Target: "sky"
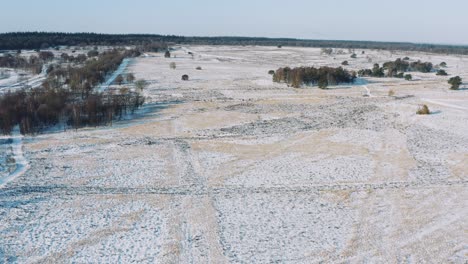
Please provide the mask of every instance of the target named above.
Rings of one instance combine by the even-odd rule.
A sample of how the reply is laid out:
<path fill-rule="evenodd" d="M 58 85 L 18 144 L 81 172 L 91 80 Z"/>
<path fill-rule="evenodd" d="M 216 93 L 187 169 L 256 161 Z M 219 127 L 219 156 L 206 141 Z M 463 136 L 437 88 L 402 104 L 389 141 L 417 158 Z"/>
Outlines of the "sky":
<path fill-rule="evenodd" d="M 194 36 L 242 36 L 265 37 L 285 37 L 307 39 L 359 40 L 390 41 L 402 41 L 422 43 L 468 44 L 468 20 L 465 15 L 468 10 L 468 0 L 327 0 L 166 0 L 33 0 L 1 0 L 0 9 L 5 10 L 0 17 L 0 32 L 27 31 L 80 32 L 115 33 L 143 33 Z"/>

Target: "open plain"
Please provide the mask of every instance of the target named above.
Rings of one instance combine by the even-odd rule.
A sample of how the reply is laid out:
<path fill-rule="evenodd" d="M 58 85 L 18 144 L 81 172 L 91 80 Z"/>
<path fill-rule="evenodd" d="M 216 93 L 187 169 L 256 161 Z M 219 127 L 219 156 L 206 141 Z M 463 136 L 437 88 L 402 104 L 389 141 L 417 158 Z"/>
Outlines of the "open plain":
<path fill-rule="evenodd" d="M 179 46 L 168 59 L 160 53 L 149 53 L 131 60 L 125 71 L 151 83 L 144 91 L 147 103 L 132 119 L 115 122 L 113 126 L 52 132 L 18 139 L 3 138 L 0 172 L 4 181 L 0 181 L 0 262 L 55 263 L 126 263 L 132 261 L 154 263 L 308 263 L 331 262 L 367 263 L 466 263 L 468 255 L 468 91 L 466 85 L 457 91 L 450 90 L 445 77 L 429 73 L 412 73 L 413 81 L 394 78 L 364 78 L 351 85 L 343 85 L 320 89 L 316 87 L 293 88 L 281 83 L 273 83 L 268 71 L 287 66 L 340 66 L 342 61 L 349 60 L 348 70 L 358 70 L 407 56 L 413 61 L 447 62 L 447 73 L 468 80 L 468 56 L 366 50 L 353 60 L 348 53 L 324 55 L 320 49 L 308 48 L 241 46 Z M 427 104 L 432 114 L 423 116 L 415 114 L 419 104 Z M 10 156 L 22 164 L 7 163 Z M 189 81 L 181 81 L 182 74 L 188 74 Z M 170 62 L 176 62 L 176 69 L 169 68 Z"/>

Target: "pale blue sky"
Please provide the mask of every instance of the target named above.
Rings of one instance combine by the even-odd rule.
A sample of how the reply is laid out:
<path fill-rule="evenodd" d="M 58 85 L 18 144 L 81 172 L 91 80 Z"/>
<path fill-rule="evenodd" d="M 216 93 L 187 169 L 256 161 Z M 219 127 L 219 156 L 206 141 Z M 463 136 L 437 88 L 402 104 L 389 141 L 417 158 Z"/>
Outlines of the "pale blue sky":
<path fill-rule="evenodd" d="M 246 36 L 287 37 L 313 39 L 369 40 L 386 41 L 404 41 L 437 43 L 468 44 L 468 20 L 466 16 L 468 9 L 468 0 L 319 0 L 232 0 L 228 1 L 214 0 L 76 0 L 1 0 L 0 32 L 27 31 L 93 32 L 110 33 L 143 33 L 170 34 L 192 36 Z"/>

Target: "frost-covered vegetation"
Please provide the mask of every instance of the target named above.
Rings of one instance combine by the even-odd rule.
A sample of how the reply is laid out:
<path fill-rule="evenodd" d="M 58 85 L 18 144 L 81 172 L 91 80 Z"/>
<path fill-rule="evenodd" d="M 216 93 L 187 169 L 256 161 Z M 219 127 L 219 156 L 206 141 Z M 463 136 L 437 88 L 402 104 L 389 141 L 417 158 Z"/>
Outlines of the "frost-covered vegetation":
<path fill-rule="evenodd" d="M 137 91 L 122 90 L 117 94 L 108 92 L 104 93 L 95 92 L 94 87 L 103 82 L 108 74 L 116 70 L 125 58 L 139 55 L 139 51 L 131 50 L 120 51 L 116 49 L 100 54 L 98 58 L 87 60 L 84 65 L 77 67 L 65 67 L 57 66 L 49 68 L 47 78 L 39 88 L 31 89 L 25 89 L 13 92 L 9 92 L 0 97 L 0 131 L 4 134 L 9 134 L 15 126 L 19 125 L 22 134 L 38 133 L 43 129 L 59 124 L 68 127 L 77 128 L 85 126 L 94 126 L 111 123 L 114 118 L 121 118 L 126 112 L 132 112 L 143 104 L 144 100 Z M 46 60 L 47 56 L 40 56 L 41 60 Z M 134 80 L 133 76 L 127 79 Z"/>

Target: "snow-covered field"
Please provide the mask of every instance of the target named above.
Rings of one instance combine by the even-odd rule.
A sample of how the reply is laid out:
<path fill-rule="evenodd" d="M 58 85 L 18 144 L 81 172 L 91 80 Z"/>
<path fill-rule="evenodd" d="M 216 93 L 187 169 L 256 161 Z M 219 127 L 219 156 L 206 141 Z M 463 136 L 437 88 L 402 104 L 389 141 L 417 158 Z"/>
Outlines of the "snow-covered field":
<path fill-rule="evenodd" d="M 296 89 L 272 82 L 268 70 L 286 66 L 313 65 L 339 66 L 344 59 L 350 62 L 348 69 L 356 70 L 401 57 L 448 64 L 447 73 L 468 79 L 468 57 L 429 54 L 410 52 L 358 51 L 358 59 L 350 59 L 348 54 L 329 56 L 321 55 L 320 49 L 303 48 L 183 46 L 172 53 L 177 57 L 168 59 L 161 54 L 148 54 L 132 61 L 126 71 L 134 73 L 137 79 L 145 79 L 151 84 L 144 91 L 150 105 L 178 101 L 182 103 L 150 108 L 158 111 L 144 114 L 135 120 L 118 122 L 111 127 L 52 133 L 23 138 L 21 142 L 0 138 L 0 163 L 10 156 L 23 156 L 28 171 L 8 180 L 0 190 L 0 262 L 44 263 L 256 263 L 466 263 L 468 259 L 468 90 L 465 84 L 460 91 L 448 90 L 447 78 L 430 73 L 412 73 L 415 81 L 369 78 L 356 85 L 340 86 L 325 90 L 314 88 Z M 426 103 L 435 114 L 422 116 L 415 115 L 418 105 Z M 10 165 L 0 167 L 3 176 L 18 170 Z M 181 81 L 182 74 L 190 75 L 190 81 Z M 176 62 L 176 69 L 170 69 L 169 62 Z M 395 97 L 387 96 L 390 89 L 395 91 Z"/>

